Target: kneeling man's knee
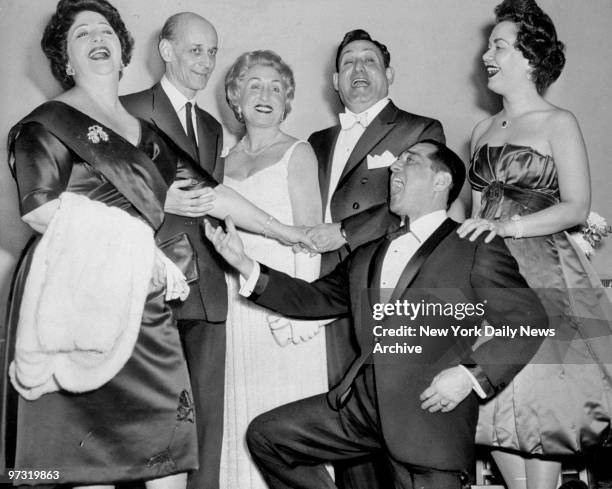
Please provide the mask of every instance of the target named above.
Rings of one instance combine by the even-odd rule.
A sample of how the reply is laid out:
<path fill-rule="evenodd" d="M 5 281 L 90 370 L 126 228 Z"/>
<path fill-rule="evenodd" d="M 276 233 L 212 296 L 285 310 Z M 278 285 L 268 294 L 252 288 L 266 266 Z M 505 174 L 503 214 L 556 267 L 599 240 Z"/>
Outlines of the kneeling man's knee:
<path fill-rule="evenodd" d="M 270 437 L 273 437 L 275 432 L 274 426 L 274 418 L 265 413 L 252 420 L 247 429 L 246 438 L 247 446 L 251 452 L 258 452 L 267 451 L 272 441 Z"/>

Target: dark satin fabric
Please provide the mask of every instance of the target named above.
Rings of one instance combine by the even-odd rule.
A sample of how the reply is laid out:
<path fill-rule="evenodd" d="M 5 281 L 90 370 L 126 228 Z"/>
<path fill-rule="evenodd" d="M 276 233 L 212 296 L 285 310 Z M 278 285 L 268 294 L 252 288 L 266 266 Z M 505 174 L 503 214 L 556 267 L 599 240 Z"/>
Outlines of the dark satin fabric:
<path fill-rule="evenodd" d="M 469 169 L 469 180 L 475 190 L 481 190 L 495 180 L 501 181 L 509 185 L 513 185 L 559 197 L 556 167 L 551 155 L 544 155 L 529 147 L 510 144 L 494 147 L 485 144 L 477 150 L 473 158 L 473 163 Z"/>
<path fill-rule="evenodd" d="M 209 173 L 202 169 L 202 168 L 191 163 L 184 157 L 179 157 L 177 161 L 177 166 L 176 179 L 180 180 L 187 179 L 192 179 L 196 181 L 196 185 L 203 187 L 214 187 L 219 184 L 211 177 Z"/>
<path fill-rule="evenodd" d="M 164 290 L 158 287 L 149 292 L 143 314 L 141 328 L 132 356 L 116 376 L 101 388 L 84 394 L 61 392 L 47 394 L 35 401 L 18 400 L 15 468 L 59 471 L 61 478 L 53 483 L 96 484 L 155 478 L 196 468 L 197 453 L 193 406 L 187 371 L 178 334 L 171 311 L 164 300 Z M 81 194 L 111 206 L 118 207 L 135 216 L 147 221 L 134 205 L 92 165 L 81 160 L 41 124 L 27 123 L 22 126 L 14 145 L 15 173 L 18 185 L 21 209 L 24 214 L 57 197 L 65 190 Z M 173 180 L 175 171 L 175 158 L 153 126 L 142 122 L 138 149 L 145 152 L 161 173 L 167 185 Z M 14 336 L 20 302 L 33 245 L 17 271 L 11 310 L 9 339 Z M 143 186 L 160 175 L 142 175 L 146 166 L 135 165 L 125 170 L 128 185 Z M 109 152 L 111 143 L 99 143 L 94 150 Z M 132 195 L 147 195 L 151 188 L 132 189 Z M 149 205 L 163 208 L 163 202 L 158 201 Z M 142 174 L 137 178 L 132 178 L 135 172 Z M 87 135 L 86 125 L 80 129 Z M 120 167 L 114 170 L 116 174 L 122 172 Z"/>
<path fill-rule="evenodd" d="M 481 408 L 477 436 L 478 443 L 509 448 L 533 454 L 566 455 L 581 450 L 586 446 L 604 442 L 612 411 L 612 307 L 597 275 L 583 253 L 564 231 L 553 234 L 519 239 L 505 238 L 506 244 L 517 261 L 521 272 L 530 286 L 536 289 L 556 329 L 556 338 L 545 340 L 531 363 L 520 372 L 511 384 L 495 398 Z M 482 192 L 481 216 L 490 219 L 507 219 L 516 214 L 527 215 L 555 204 L 559 199 L 557 172 L 553 158 L 526 146 L 507 144 L 495 147 L 484 145 L 475 152 L 467 175 L 474 189 Z"/>

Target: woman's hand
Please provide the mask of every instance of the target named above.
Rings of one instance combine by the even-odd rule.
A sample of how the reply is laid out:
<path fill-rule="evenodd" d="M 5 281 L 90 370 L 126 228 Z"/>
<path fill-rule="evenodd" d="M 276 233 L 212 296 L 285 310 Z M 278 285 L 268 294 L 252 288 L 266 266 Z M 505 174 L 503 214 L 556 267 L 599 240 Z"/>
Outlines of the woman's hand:
<path fill-rule="evenodd" d="M 180 270 L 160 249 L 156 248 L 152 276 L 152 285 L 157 288 L 165 284 L 165 300 L 168 301 L 179 299 L 183 302 L 188 297 L 190 290 L 183 274 Z"/>
<path fill-rule="evenodd" d="M 158 248 L 155 249 L 154 257 L 152 273 L 151 281 L 154 288 L 158 288 L 164 285 L 166 279 L 166 275 L 164 255 L 162 251 Z"/>
<path fill-rule="evenodd" d="M 512 224 L 507 221 L 496 221 L 480 218 L 469 218 L 457 230 L 458 235 L 462 238 L 468 237 L 469 241 L 474 241 L 483 233 L 488 233 L 484 241 L 487 243 L 491 242 L 496 235 L 503 237 L 513 236 L 508 229 Z"/>
<path fill-rule="evenodd" d="M 291 341 L 296 345 L 300 343 L 306 342 L 312 339 L 322 331 L 322 324 L 317 321 L 313 321 L 291 320 Z"/>
<path fill-rule="evenodd" d="M 281 316 L 275 314 L 271 314 L 267 317 L 269 325 L 273 338 L 277 344 L 281 347 L 286 346 L 292 342 L 292 333 L 291 324 L 289 320 Z"/>
<path fill-rule="evenodd" d="M 312 239 L 308 236 L 307 232 L 309 228 L 305 226 L 291 226 L 280 223 L 279 236 L 278 241 L 284 244 L 289 245 L 294 247 L 294 251 L 299 251 L 313 253 L 319 253 L 319 251 Z"/>

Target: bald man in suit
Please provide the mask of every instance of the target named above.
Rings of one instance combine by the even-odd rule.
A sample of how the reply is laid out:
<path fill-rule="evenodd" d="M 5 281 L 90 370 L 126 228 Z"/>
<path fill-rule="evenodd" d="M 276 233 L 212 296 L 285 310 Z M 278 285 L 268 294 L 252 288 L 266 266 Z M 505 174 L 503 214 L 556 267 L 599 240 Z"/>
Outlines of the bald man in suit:
<path fill-rule="evenodd" d="M 208 188 L 193 188 L 192 181 L 204 171 L 219 183 L 223 177 L 223 161 L 220 157 L 223 144 L 222 128 L 217 120 L 198 106 L 195 100 L 197 93 L 204 89 L 214 69 L 218 43 L 217 34 L 212 24 L 197 14 L 184 12 L 171 16 L 163 26 L 159 41 L 159 52 L 165 64 L 165 73 L 161 80 L 150 89 L 122 97 L 122 104 L 134 115 L 153 123 L 170 137 L 176 145 L 187 157 L 181 159 L 175 181 L 169 190 L 165 207 L 166 215 L 164 223 L 157 237 L 161 242 L 182 232 L 186 232 L 197 254 L 200 281 L 192 284 L 189 296 L 184 303 L 176 303 L 174 309 L 189 369 L 196 410 L 200 469 L 189 476 L 188 489 L 217 489 L 219 485 L 219 472 L 223 424 L 225 344 L 225 324 L 227 312 L 227 292 L 222 264 L 211 245 L 202 237 L 202 217 L 209 209 Z"/>

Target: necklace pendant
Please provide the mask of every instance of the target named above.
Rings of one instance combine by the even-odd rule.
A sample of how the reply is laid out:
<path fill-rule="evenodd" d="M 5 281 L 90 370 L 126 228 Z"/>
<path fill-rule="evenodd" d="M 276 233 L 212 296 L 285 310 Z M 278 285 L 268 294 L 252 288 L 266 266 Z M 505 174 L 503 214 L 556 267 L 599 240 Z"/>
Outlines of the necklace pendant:
<path fill-rule="evenodd" d="M 503 129 L 507 128 L 508 124 L 509 126 L 509 121 L 507 120 L 503 120 L 501 124 L 501 126 Z"/>

